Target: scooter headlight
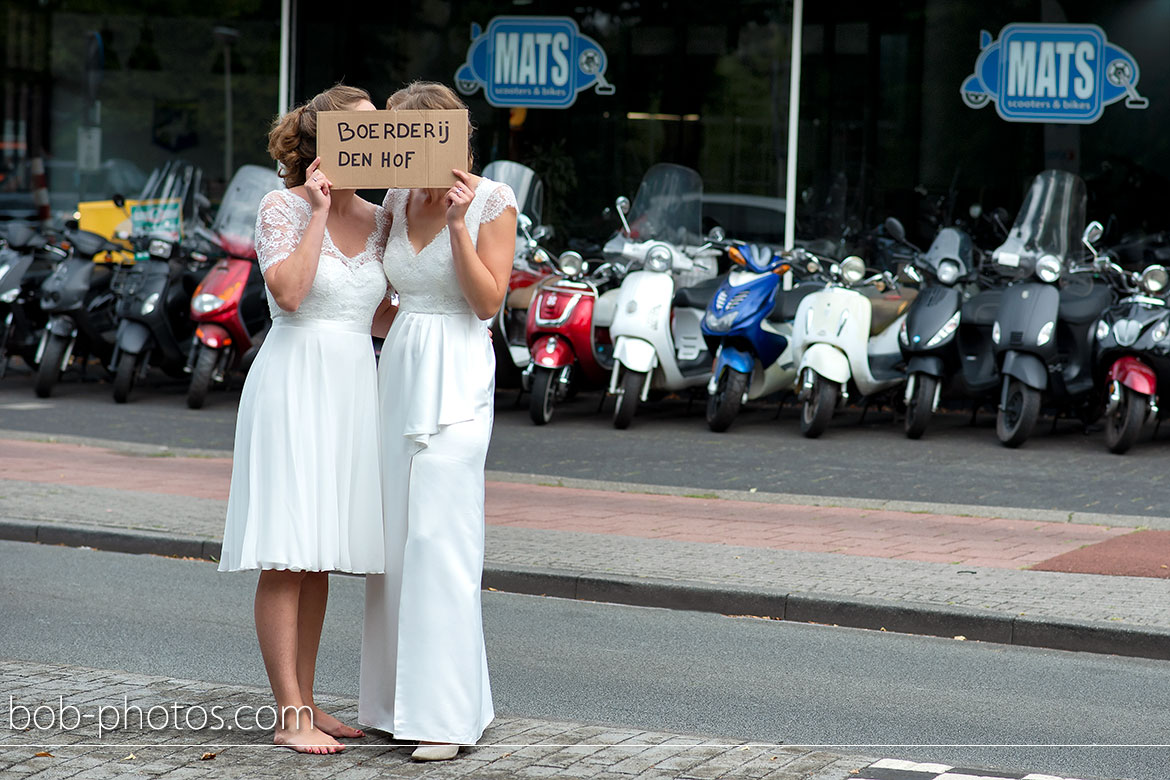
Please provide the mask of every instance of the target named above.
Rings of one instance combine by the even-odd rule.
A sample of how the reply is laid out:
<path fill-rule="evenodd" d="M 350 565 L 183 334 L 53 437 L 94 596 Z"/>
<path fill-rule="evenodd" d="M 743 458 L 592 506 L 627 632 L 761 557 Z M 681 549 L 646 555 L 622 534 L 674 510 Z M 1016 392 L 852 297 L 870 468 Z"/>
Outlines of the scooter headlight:
<path fill-rule="evenodd" d="M 1100 342 L 1107 338 L 1110 332 L 1110 324 L 1104 319 L 1098 321 L 1095 332 L 1096 340 Z"/>
<path fill-rule="evenodd" d="M 1170 273 L 1167 272 L 1166 268 L 1160 265 L 1153 265 L 1146 268 L 1140 275 L 1139 282 L 1143 290 L 1153 295 L 1157 295 L 1165 291 L 1170 280 Z M 0 272 L 0 276 L 4 275 Z"/>
<path fill-rule="evenodd" d="M 652 247 L 648 250 L 646 257 L 645 264 L 648 270 L 659 272 L 670 272 L 672 265 L 672 253 L 669 247 L 660 244 Z"/>
<path fill-rule="evenodd" d="M 843 279 L 847 284 L 851 285 L 856 284 L 864 278 L 865 272 L 865 263 L 860 257 L 854 256 L 849 256 L 842 261 L 840 265 L 840 272 Z"/>
<path fill-rule="evenodd" d="M 736 320 L 737 312 L 735 311 L 728 312 L 720 316 L 716 316 L 713 311 L 708 311 L 705 316 L 705 324 L 711 331 L 718 332 L 724 332 L 730 329 Z"/>
<path fill-rule="evenodd" d="M 1053 283 L 1059 280 L 1062 270 L 1062 266 L 1058 257 L 1051 255 L 1044 255 L 1037 261 L 1036 268 L 1036 274 L 1044 283 Z"/>
<path fill-rule="evenodd" d="M 1001 331 L 1000 326 L 998 320 L 993 324 L 992 335 L 992 339 L 994 344 L 999 345 L 1001 338 Z"/>
<path fill-rule="evenodd" d="M 1152 338 L 1156 341 L 1164 341 L 1169 333 L 1170 335 L 1170 322 L 1163 318 L 1155 327 L 1152 332 Z"/>
<path fill-rule="evenodd" d="M 149 315 L 155 311 L 159 298 L 159 293 L 156 292 L 149 295 L 144 301 L 140 309 L 140 313 L 143 317 Z"/>
<path fill-rule="evenodd" d="M 213 294 L 206 293 L 202 293 L 192 298 L 191 308 L 193 312 L 200 315 L 209 313 L 223 307 L 227 301 Z"/>
<path fill-rule="evenodd" d="M 584 266 L 584 261 L 582 255 L 575 251 L 569 250 L 561 254 L 558 259 L 558 265 L 565 274 L 571 277 L 577 276 L 581 273 Z"/>
<path fill-rule="evenodd" d="M 927 343 L 927 348 L 931 348 L 940 344 L 950 337 L 955 331 L 959 325 L 961 312 L 956 312 L 943 326 Z"/>
<path fill-rule="evenodd" d="M 949 286 L 953 285 L 959 278 L 961 274 L 961 268 L 958 263 L 951 259 L 944 259 L 939 264 L 937 270 L 937 275 L 940 283 Z"/>
<path fill-rule="evenodd" d="M 1037 339 L 1037 344 L 1042 347 L 1051 341 L 1055 326 L 1055 322 L 1052 321 L 1047 322 L 1040 328 Z"/>
<path fill-rule="evenodd" d="M 150 255 L 162 259 L 170 259 L 173 252 L 173 244 L 168 241 L 160 239 L 155 239 L 150 242 L 148 251 Z"/>

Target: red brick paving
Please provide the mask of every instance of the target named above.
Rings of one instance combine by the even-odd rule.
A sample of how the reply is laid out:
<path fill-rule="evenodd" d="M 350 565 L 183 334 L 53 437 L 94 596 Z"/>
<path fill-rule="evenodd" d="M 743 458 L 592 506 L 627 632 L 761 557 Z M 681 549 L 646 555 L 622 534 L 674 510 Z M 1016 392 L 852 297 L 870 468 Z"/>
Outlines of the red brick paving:
<path fill-rule="evenodd" d="M 494 525 L 851 555 L 1008 568 L 1050 565 L 1083 547 L 1111 540 L 1126 550 L 1142 548 L 1125 541 L 1133 529 L 1060 523 L 844 508 L 834 508 L 627 493 L 491 481 L 487 485 L 487 522 Z M 227 496 L 232 460 L 225 458 L 157 457 L 129 455 L 98 447 L 28 441 L 0 440 L 0 479 L 100 487 L 224 500 Z M 1083 567 L 1088 552 L 1070 560 Z"/>
<path fill-rule="evenodd" d="M 1170 578 L 1170 531 L 1144 530 L 1110 539 L 1092 546 L 1067 552 L 1031 566 L 1035 570 L 1097 574 L 1123 574 L 1131 576 Z"/>

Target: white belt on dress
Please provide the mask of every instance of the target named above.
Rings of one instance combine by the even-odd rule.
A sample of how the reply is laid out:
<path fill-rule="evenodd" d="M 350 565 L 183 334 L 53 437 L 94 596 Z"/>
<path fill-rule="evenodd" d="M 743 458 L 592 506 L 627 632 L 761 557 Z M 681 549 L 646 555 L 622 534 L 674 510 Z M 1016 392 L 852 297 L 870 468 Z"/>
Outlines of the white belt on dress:
<path fill-rule="evenodd" d="M 285 315 L 280 315 L 273 318 L 273 327 L 293 327 L 317 330 L 321 329 L 371 336 L 371 323 L 350 322 L 304 317 L 296 317 Z"/>

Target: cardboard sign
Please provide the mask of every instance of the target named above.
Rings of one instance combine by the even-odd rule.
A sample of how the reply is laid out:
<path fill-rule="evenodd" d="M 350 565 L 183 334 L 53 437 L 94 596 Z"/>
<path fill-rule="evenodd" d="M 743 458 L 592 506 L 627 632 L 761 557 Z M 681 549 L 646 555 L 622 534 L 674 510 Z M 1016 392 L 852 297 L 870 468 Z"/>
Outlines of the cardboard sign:
<path fill-rule="evenodd" d="M 320 167 L 335 187 L 345 189 L 382 188 L 444 188 L 456 183 L 451 169 L 468 170 L 467 110 L 379 110 L 375 111 L 327 111 L 318 113 L 317 148 L 321 161 Z"/>

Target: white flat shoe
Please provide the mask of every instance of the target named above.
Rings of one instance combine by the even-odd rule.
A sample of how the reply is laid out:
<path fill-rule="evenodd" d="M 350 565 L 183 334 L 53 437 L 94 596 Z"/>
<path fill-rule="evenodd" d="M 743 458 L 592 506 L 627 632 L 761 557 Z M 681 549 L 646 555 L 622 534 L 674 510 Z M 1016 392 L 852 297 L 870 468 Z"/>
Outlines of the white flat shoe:
<path fill-rule="evenodd" d="M 418 761 L 440 761 L 453 759 L 457 756 L 459 749 L 459 745 L 449 744 L 443 744 L 433 745 L 421 744 L 412 752 L 412 759 Z"/>

